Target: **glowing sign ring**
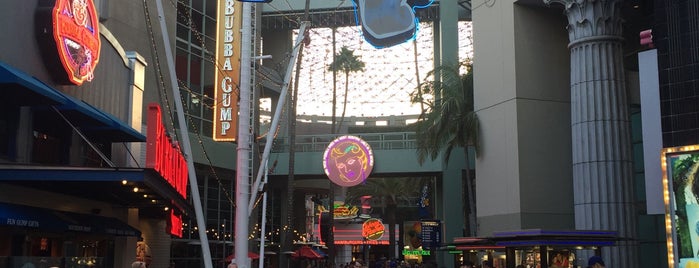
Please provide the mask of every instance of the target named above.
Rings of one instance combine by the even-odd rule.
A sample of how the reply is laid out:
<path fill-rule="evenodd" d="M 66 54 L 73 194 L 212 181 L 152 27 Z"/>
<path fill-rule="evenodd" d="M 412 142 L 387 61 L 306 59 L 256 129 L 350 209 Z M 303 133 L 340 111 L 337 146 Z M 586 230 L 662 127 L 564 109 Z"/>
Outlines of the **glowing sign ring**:
<path fill-rule="evenodd" d="M 381 220 L 374 218 L 365 221 L 362 226 L 362 237 L 367 239 L 368 240 L 378 240 L 382 238 L 385 232 L 385 228 Z"/>
<path fill-rule="evenodd" d="M 97 13 L 93 1 L 89 0 L 56 0 L 52 13 L 53 35 L 56 45 L 59 58 L 67 74 L 68 81 L 72 82 L 73 84 L 80 85 L 85 81 L 91 81 L 93 77 L 93 72 L 98 62 L 100 54 L 100 48 L 99 23 Z"/>
<path fill-rule="evenodd" d="M 348 187 L 355 186 L 365 181 L 373 169 L 374 163 L 373 152 L 369 144 L 360 138 L 355 136 L 341 136 L 332 141 L 325 150 L 323 158 L 323 167 L 326 174 L 331 181 L 339 186 Z"/>

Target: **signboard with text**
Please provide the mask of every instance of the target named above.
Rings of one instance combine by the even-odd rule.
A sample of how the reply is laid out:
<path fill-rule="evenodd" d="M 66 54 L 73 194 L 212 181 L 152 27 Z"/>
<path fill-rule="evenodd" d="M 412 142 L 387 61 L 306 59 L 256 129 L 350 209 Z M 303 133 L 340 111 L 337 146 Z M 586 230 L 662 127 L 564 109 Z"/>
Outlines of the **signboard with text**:
<path fill-rule="evenodd" d="M 441 244 L 441 221 L 437 220 L 421 220 L 421 241 L 423 249 L 433 249 L 439 247 Z"/>
<path fill-rule="evenodd" d="M 699 223 L 699 145 L 665 148 L 661 155 L 661 165 L 663 172 L 663 192 L 665 204 L 665 213 L 667 252 L 669 267 L 694 267 L 699 266 Z"/>
<path fill-rule="evenodd" d="M 216 51 L 214 83 L 215 89 L 213 125 L 213 141 L 235 141 L 237 137 L 238 107 L 238 100 L 240 73 L 241 30 L 242 18 L 242 3 L 234 0 L 219 0 L 218 8 L 217 25 Z"/>
<path fill-rule="evenodd" d="M 159 174 L 184 198 L 186 198 L 188 177 L 188 166 L 178 144 L 169 137 L 162 122 L 160 105 L 153 103 L 148 106 L 146 157 L 146 167 L 154 169 Z M 182 222 L 181 215 L 175 214 L 173 210 L 170 210 L 170 233 L 182 238 Z"/>
<path fill-rule="evenodd" d="M 99 23 L 95 6 L 92 0 L 48 0 L 39 2 L 36 14 L 36 33 L 39 45 L 42 47 L 41 51 L 47 66 L 57 83 L 81 85 L 85 81 L 91 81 L 93 77 L 93 72 L 98 62 L 100 54 L 100 44 Z"/>

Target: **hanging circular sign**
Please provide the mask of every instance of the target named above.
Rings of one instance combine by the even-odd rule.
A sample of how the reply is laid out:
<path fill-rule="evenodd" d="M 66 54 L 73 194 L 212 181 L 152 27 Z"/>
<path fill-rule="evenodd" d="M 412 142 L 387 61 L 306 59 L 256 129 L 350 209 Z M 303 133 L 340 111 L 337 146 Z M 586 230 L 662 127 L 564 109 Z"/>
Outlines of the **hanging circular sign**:
<path fill-rule="evenodd" d="M 373 218 L 365 221 L 362 226 L 362 237 L 367 239 L 368 240 L 378 240 L 382 237 L 385 232 L 385 228 L 382 222 L 378 219 Z"/>
<path fill-rule="evenodd" d="M 373 153 L 369 144 L 358 137 L 354 136 L 341 136 L 331 142 L 326 149 L 324 153 L 323 167 L 326 174 L 332 182 L 340 186 L 347 187 L 355 186 L 365 181 L 373 169 L 374 162 Z"/>
<path fill-rule="evenodd" d="M 93 77 L 93 72 L 99 60 L 100 50 L 99 22 L 93 0 L 57 0 L 41 2 L 37 12 L 37 33 L 40 45 L 50 47 L 54 49 L 41 49 L 52 72 L 56 72 L 61 66 L 65 73 L 61 75 L 54 73 L 54 78 L 61 83 L 72 83 L 80 86 L 85 81 L 91 81 Z"/>

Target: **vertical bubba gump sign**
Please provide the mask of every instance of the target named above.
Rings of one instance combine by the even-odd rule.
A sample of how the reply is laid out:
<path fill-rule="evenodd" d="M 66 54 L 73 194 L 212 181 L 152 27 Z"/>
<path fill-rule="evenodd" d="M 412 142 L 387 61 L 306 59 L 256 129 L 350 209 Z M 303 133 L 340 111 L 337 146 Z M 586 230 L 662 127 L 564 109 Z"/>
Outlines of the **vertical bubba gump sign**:
<path fill-rule="evenodd" d="M 240 66 L 239 62 L 240 58 L 240 43 L 242 19 L 240 15 L 242 11 L 242 2 L 234 0 L 219 0 L 218 8 L 217 21 L 216 55 L 215 70 L 215 92 L 213 126 L 213 139 L 216 141 L 235 141 L 237 136 L 238 107 L 237 106 Z"/>
<path fill-rule="evenodd" d="M 147 130 L 146 167 L 154 169 L 158 173 L 184 198 L 186 198 L 186 191 L 188 175 L 188 169 L 187 164 L 178 144 L 172 141 L 171 137 L 167 134 L 162 121 L 160 105 L 154 103 L 150 103 L 148 109 Z M 170 233 L 179 237 L 182 236 L 181 224 L 182 225 L 181 215 L 177 214 L 171 208 L 170 213 L 171 217 L 170 222 Z"/>
<path fill-rule="evenodd" d="M 93 72 L 99 60 L 100 50 L 99 22 L 93 0 L 39 0 L 35 16 L 37 40 L 46 65 L 54 79 L 57 83 L 81 85 L 85 81 L 91 81 L 93 77 Z"/>

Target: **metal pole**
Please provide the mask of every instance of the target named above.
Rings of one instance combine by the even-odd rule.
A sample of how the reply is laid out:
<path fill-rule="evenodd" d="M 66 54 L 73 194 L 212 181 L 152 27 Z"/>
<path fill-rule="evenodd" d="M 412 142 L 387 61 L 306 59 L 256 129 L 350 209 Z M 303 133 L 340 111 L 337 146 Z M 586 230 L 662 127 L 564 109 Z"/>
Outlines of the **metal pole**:
<path fill-rule="evenodd" d="M 237 144 L 236 187 L 235 242 L 235 257 L 236 263 L 239 268 L 246 268 L 250 267 L 249 263 L 248 252 L 249 218 L 248 199 L 250 196 L 250 166 L 249 166 L 251 147 L 250 141 L 252 133 L 250 122 L 250 110 L 251 76 L 252 18 L 251 14 L 252 8 L 250 2 L 243 2 L 242 18 L 240 68 L 239 109 L 239 124 Z"/>
<path fill-rule="evenodd" d="M 164 13 L 161 0 L 156 1 L 156 2 L 161 30 L 169 73 L 173 97 L 173 101 L 175 104 L 180 132 L 181 146 L 184 152 L 188 168 L 188 174 L 193 203 L 195 212 L 202 252 L 202 256 L 205 268 L 212 268 L 211 254 L 209 247 L 208 238 L 206 232 L 206 226 L 204 218 L 196 175 L 193 162 L 191 146 L 189 138 L 189 134 L 185 120 L 179 87 L 177 80 L 173 56 L 169 39 L 169 35 L 164 18 Z"/>
<path fill-rule="evenodd" d="M 264 268 L 264 256 L 265 248 L 266 216 L 267 194 L 266 190 L 263 194 L 262 203 L 262 215 L 260 233 L 260 253 L 259 268 Z M 263 185 L 267 183 L 268 179 L 268 175 L 269 169 L 267 168 L 268 164 L 268 161 L 266 161 L 264 167 L 265 165 L 264 179 L 264 183 Z"/>
<path fill-rule="evenodd" d="M 286 99 L 286 94 L 288 94 L 289 85 L 293 69 L 294 63 L 296 62 L 300 49 L 301 44 L 305 35 L 309 22 L 305 21 L 301 23 L 299 33 L 295 42 L 284 78 L 278 103 L 271 123 L 270 130 L 266 138 L 266 142 L 261 161 L 261 163 L 265 163 L 268 159 L 271 151 L 274 135 L 271 133 L 278 128 L 279 121 Z M 264 165 L 260 165 L 253 188 L 259 191 L 262 173 L 263 174 Z M 248 217 L 253 208 L 254 202 L 257 199 L 256 192 L 251 195 L 248 207 Z"/>

